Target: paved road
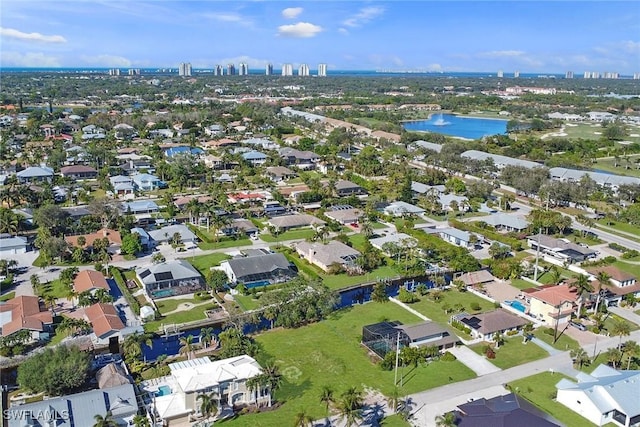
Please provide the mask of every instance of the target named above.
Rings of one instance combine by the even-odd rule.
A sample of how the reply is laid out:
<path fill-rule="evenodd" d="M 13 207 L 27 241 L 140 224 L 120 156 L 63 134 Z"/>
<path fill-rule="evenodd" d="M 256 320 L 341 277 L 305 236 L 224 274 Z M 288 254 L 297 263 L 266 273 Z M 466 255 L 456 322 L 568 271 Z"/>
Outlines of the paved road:
<path fill-rule="evenodd" d="M 608 307 L 608 310 L 613 313 L 635 324 L 640 326 L 640 315 L 637 314 L 630 309 L 618 307 Z"/>

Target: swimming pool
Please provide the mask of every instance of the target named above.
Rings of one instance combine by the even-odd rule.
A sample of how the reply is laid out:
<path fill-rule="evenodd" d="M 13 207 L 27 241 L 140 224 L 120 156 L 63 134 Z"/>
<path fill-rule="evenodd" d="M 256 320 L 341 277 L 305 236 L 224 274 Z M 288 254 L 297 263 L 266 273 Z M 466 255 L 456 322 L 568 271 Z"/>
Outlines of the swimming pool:
<path fill-rule="evenodd" d="M 172 392 L 171 388 L 169 386 L 163 385 L 158 388 L 158 390 L 155 394 L 157 395 L 155 396 L 165 396 L 171 394 Z"/>
<path fill-rule="evenodd" d="M 174 293 L 172 289 L 163 289 L 165 290 L 152 291 L 151 293 L 153 298 L 161 298 L 170 297 L 174 295 Z"/>
<path fill-rule="evenodd" d="M 526 310 L 526 306 L 524 306 L 521 302 L 517 301 L 504 301 L 504 302 L 517 310 L 518 310 L 524 313 Z"/>

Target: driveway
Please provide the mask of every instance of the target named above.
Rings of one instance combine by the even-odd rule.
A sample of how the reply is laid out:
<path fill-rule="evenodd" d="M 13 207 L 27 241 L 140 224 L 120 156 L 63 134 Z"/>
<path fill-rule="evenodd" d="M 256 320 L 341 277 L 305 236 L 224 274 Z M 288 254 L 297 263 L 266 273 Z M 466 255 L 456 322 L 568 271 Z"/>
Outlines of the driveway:
<path fill-rule="evenodd" d="M 505 281 L 494 281 L 484 285 L 486 291 L 489 296 L 493 299 L 497 301 L 502 302 L 506 300 L 516 300 L 516 297 L 521 294 L 521 290 L 517 288 Z"/>
<path fill-rule="evenodd" d="M 495 373 L 501 371 L 501 369 L 495 366 L 482 356 L 465 346 L 459 346 L 448 350 L 457 357 L 458 360 L 472 370 L 479 376 Z"/>

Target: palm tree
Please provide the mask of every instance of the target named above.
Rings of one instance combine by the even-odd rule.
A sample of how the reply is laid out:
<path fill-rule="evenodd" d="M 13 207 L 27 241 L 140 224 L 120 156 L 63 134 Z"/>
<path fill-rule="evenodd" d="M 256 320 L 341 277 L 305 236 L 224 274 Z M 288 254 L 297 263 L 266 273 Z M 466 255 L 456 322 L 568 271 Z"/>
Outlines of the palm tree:
<path fill-rule="evenodd" d="M 640 344 L 634 341 L 626 341 L 622 346 L 622 352 L 624 357 L 627 358 L 627 370 L 630 370 L 631 360 L 640 357 Z"/>
<path fill-rule="evenodd" d="M 600 303 L 602 287 L 605 286 L 609 285 L 609 280 L 611 277 L 607 272 L 603 271 L 599 271 L 596 277 L 598 282 L 597 296 L 596 303 L 594 310 L 594 314 L 598 312 L 598 308 Z"/>
<path fill-rule="evenodd" d="M 211 416 L 217 414 L 218 408 L 215 400 L 211 394 L 201 394 L 197 396 L 196 400 L 200 401 L 200 411 L 204 418 L 208 420 Z"/>
<path fill-rule="evenodd" d="M 195 348 L 195 345 L 193 341 L 194 337 L 192 335 L 188 335 L 185 337 L 180 338 L 180 345 L 179 354 L 186 354 L 188 359 L 192 359 Z"/>
<path fill-rule="evenodd" d="M 294 421 L 294 427 L 306 427 L 313 422 L 313 418 L 308 414 L 306 412 L 303 408 L 301 411 L 296 414 Z"/>
<path fill-rule="evenodd" d="M 625 320 L 619 319 L 615 319 L 613 325 L 611 329 L 611 334 L 619 337 L 619 343 L 617 348 L 621 349 L 622 339 L 623 336 L 629 336 L 631 331 L 629 324 Z"/>
<path fill-rule="evenodd" d="M 373 227 L 371 221 L 367 219 L 366 219 L 360 222 L 360 232 L 367 238 L 371 237 L 373 234 Z"/>
<path fill-rule="evenodd" d="M 449 412 L 442 415 L 439 415 L 435 417 L 435 422 L 437 427 L 455 427 L 457 422 L 456 416 L 453 412 Z"/>
<path fill-rule="evenodd" d="M 114 419 L 111 411 L 107 411 L 107 413 L 103 416 L 97 413 L 94 417 L 95 422 L 92 427 L 118 427 L 118 424 L 115 419 Z"/>
<path fill-rule="evenodd" d="M 571 350 L 570 356 L 573 360 L 574 365 L 581 369 L 585 365 L 589 365 L 591 361 L 587 353 L 582 347 L 575 349 Z"/>
<path fill-rule="evenodd" d="M 211 341 L 216 341 L 214 333 L 213 328 L 204 328 L 201 330 L 200 337 L 200 343 L 202 343 L 204 348 L 206 348 L 213 342 Z"/>
<path fill-rule="evenodd" d="M 562 276 L 560 271 L 558 267 L 554 265 L 550 268 L 551 282 L 551 284 L 558 285 L 562 280 Z"/>
<path fill-rule="evenodd" d="M 150 427 L 150 423 L 148 418 L 144 415 L 136 414 L 133 419 L 133 423 L 134 427 Z"/>
<path fill-rule="evenodd" d="M 616 365 L 621 361 L 622 357 L 622 353 L 619 349 L 615 348 L 609 348 L 605 353 L 608 363 L 611 364 L 614 369 L 616 369 Z"/>
<path fill-rule="evenodd" d="M 152 334 L 137 332 L 127 336 L 123 343 L 123 352 L 125 356 L 125 359 L 139 359 L 142 355 L 142 344 L 144 344 L 151 348 L 152 346 Z"/>
<path fill-rule="evenodd" d="M 593 288 L 589 282 L 587 275 L 581 274 L 575 277 L 576 280 L 572 282 L 568 287 L 572 289 L 575 289 L 578 296 L 578 309 L 577 318 L 581 318 L 582 306 L 584 302 L 584 295 L 589 292 L 593 292 Z"/>
<path fill-rule="evenodd" d="M 504 337 L 500 332 L 496 332 L 493 336 L 493 340 L 496 346 L 496 350 L 497 349 L 502 345 L 503 345 L 505 341 Z"/>
<path fill-rule="evenodd" d="M 265 377 L 265 383 L 269 386 L 270 390 L 269 397 L 269 406 L 271 406 L 271 394 L 281 386 L 282 382 L 282 376 L 280 372 L 278 367 L 272 362 L 268 362 L 263 368 L 263 374 Z"/>
<path fill-rule="evenodd" d="M 45 303 L 49 305 L 53 316 L 55 317 L 56 313 L 55 314 L 56 298 L 54 295 L 48 294 L 44 296 Z"/>
<path fill-rule="evenodd" d="M 361 392 L 354 387 L 351 387 L 341 395 L 341 398 L 337 405 L 337 408 L 341 419 L 344 420 L 347 427 L 354 425 L 358 420 L 362 418 L 362 409 L 363 404 Z"/>
<path fill-rule="evenodd" d="M 322 387 L 322 388 L 320 396 L 320 402 L 324 404 L 326 409 L 327 417 L 329 414 L 329 412 L 331 405 L 335 403 L 334 393 L 332 389 L 328 386 L 326 385 Z"/>

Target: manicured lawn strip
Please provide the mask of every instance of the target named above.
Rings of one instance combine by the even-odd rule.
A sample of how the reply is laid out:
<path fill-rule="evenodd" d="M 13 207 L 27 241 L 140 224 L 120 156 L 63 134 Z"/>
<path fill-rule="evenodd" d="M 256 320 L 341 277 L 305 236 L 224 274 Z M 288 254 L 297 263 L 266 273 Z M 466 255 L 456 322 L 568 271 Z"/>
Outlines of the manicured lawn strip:
<path fill-rule="evenodd" d="M 319 400 L 320 389 L 325 385 L 332 387 L 337 397 L 352 385 L 362 390 L 365 386 L 380 390 L 384 395 L 390 395 L 393 389 L 394 371 L 383 371 L 371 361 L 366 351 L 360 344 L 362 326 L 384 320 L 398 320 L 408 324 L 416 323 L 421 320 L 393 303 L 369 303 L 336 312 L 327 320 L 293 330 L 275 330 L 264 333 L 256 338 L 263 348 L 267 357 L 258 357 L 261 363 L 270 358 L 275 361 L 284 377 L 282 388 L 275 393 L 277 399 L 284 403 L 280 408 L 272 412 L 240 416 L 236 419 L 219 423 L 220 425 L 277 427 L 292 425 L 296 414 L 303 409 L 315 419 L 323 419 L 327 413 Z M 405 368 L 404 387 L 400 393 L 407 394 L 474 377 L 473 373 L 458 361 L 450 362 L 439 361 L 415 369 Z"/>
<path fill-rule="evenodd" d="M 323 282 L 331 289 L 339 289 L 359 284 L 375 281 L 378 279 L 399 277 L 398 271 L 392 266 L 383 266 L 363 275 L 350 276 L 346 274 L 330 275 L 323 275 Z"/>
<path fill-rule="evenodd" d="M 211 304 L 201 305 L 190 310 L 178 312 L 164 317 L 159 320 L 148 322 L 144 324 L 145 331 L 152 332 L 157 332 L 162 324 L 166 325 L 179 324 L 205 319 L 205 314 L 203 313 L 207 310 L 211 310 L 219 306 L 214 303 Z"/>
<path fill-rule="evenodd" d="M 243 311 L 247 311 L 256 309 L 261 306 L 259 300 L 255 299 L 252 295 L 243 295 L 239 294 L 234 296 L 234 300 L 236 301 Z"/>
<path fill-rule="evenodd" d="M 52 295 L 56 298 L 66 298 L 66 296 L 68 291 L 68 287 L 62 283 L 58 278 L 50 282 L 41 284 L 38 290 L 39 295 L 43 297 L 47 295 Z"/>
<path fill-rule="evenodd" d="M 615 262 L 612 265 L 615 267 L 619 268 L 619 269 L 637 277 L 640 277 L 640 265 L 632 264 L 624 262 L 620 260 Z"/>
<path fill-rule="evenodd" d="M 203 275 L 208 271 L 210 267 L 217 266 L 224 260 L 230 259 L 230 256 L 224 253 L 214 253 L 210 254 L 192 257 L 184 258 Z"/>
<path fill-rule="evenodd" d="M 609 331 L 609 332 L 613 330 L 614 323 L 617 321 L 621 321 L 625 323 L 629 326 L 630 331 L 634 331 L 638 329 L 638 326 L 632 322 L 630 322 L 624 319 L 619 316 L 610 313 L 607 317 L 604 323 L 604 330 Z M 623 337 L 623 342 L 625 338 L 626 337 Z"/>
<path fill-rule="evenodd" d="M 203 301 L 198 301 L 194 299 L 167 299 L 163 300 L 156 301 L 156 305 L 161 314 L 165 314 L 174 310 L 181 304 L 186 303 L 196 304 Z"/>
<path fill-rule="evenodd" d="M 443 297 L 439 302 L 435 302 L 429 299 L 428 296 L 421 296 L 419 302 L 410 304 L 411 307 L 434 321 L 444 324 L 448 323 L 450 318 L 453 313 L 447 314 L 442 308 L 446 303 L 451 307 L 458 303 L 462 305 L 467 313 L 479 313 L 491 311 L 495 309 L 494 304 L 475 295 L 469 292 L 460 292 L 456 290 L 446 290 L 441 293 Z M 471 310 L 470 303 L 477 302 L 480 306 L 480 311 L 475 311 Z"/>
<path fill-rule="evenodd" d="M 387 225 L 384 224 L 376 221 L 372 222 L 371 221 L 371 225 L 372 229 L 376 230 L 377 229 L 382 229 L 387 228 Z"/>
<path fill-rule="evenodd" d="M 198 246 L 200 249 L 205 250 L 221 249 L 241 247 L 246 246 L 252 246 L 252 241 L 246 237 L 241 239 L 231 239 L 227 240 L 221 239 L 217 242 L 200 242 Z"/>
<path fill-rule="evenodd" d="M 546 372 L 525 378 L 509 383 L 510 389 L 514 392 L 525 398 L 538 408 L 547 413 L 568 426 L 585 426 L 594 425 L 589 421 L 563 405 L 555 401 L 556 390 L 555 386 L 561 379 L 565 378 L 572 379 L 561 374 L 555 373 Z"/>
<path fill-rule="evenodd" d="M 622 231 L 640 236 L 640 227 L 635 226 L 629 223 L 621 221 L 610 221 L 606 219 L 602 219 L 597 221 L 598 224 L 612 228 Z"/>
<path fill-rule="evenodd" d="M 6 301 L 15 297 L 15 291 L 12 291 L 0 296 L 0 301 Z"/>
<path fill-rule="evenodd" d="M 135 270 L 131 269 L 133 270 L 121 270 L 121 271 L 124 276 L 126 280 L 133 280 L 139 288 L 140 286 L 140 284 L 137 278 Z M 136 291 L 134 290 L 133 290 L 134 292 Z"/>
<path fill-rule="evenodd" d="M 541 327 L 534 331 L 534 336 L 544 342 L 559 350 L 565 351 L 566 350 L 576 349 L 580 347 L 578 342 L 566 334 L 561 334 L 555 344 L 553 342 L 553 335 L 546 334 L 544 331 L 545 327 Z M 558 333 L 559 335 L 563 329 L 559 329 Z"/>
<path fill-rule="evenodd" d="M 382 420 L 381 425 L 381 426 L 386 427 L 409 427 L 410 425 L 408 422 L 403 420 L 400 415 L 392 415 L 387 417 L 386 417 Z"/>
<path fill-rule="evenodd" d="M 530 342 L 523 344 L 523 338 L 519 336 L 506 339 L 503 345 L 496 349 L 494 347 L 496 358 L 488 361 L 502 369 L 507 369 L 515 366 L 547 357 L 549 354 L 537 345 Z M 484 355 L 483 348 L 488 344 L 484 343 L 480 343 L 469 347 L 474 351 L 480 355 Z"/>
<path fill-rule="evenodd" d="M 258 237 L 264 241 L 269 243 L 276 242 L 281 242 L 289 240 L 304 240 L 313 237 L 315 233 L 314 229 L 308 228 L 303 229 L 286 231 L 278 235 L 277 238 L 269 234 L 262 234 Z"/>
<path fill-rule="evenodd" d="M 533 284 L 522 279 L 511 279 L 511 285 L 521 290 L 534 287 L 537 286 Z"/>

